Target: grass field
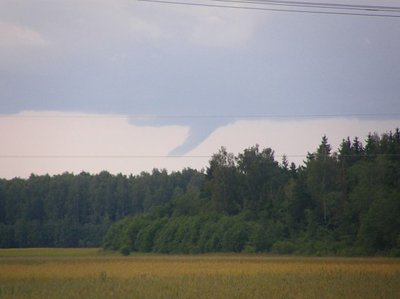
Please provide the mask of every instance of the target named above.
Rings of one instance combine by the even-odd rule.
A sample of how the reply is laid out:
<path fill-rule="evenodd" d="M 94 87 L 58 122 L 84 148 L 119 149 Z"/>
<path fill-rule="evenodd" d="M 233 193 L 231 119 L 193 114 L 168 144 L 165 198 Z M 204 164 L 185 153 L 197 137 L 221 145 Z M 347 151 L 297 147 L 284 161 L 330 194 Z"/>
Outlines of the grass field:
<path fill-rule="evenodd" d="M 400 259 L 370 258 L 307 258 L 258 255 L 203 255 L 185 256 L 139 255 L 124 257 L 94 249 L 13 249 L 0 251 L 0 298 L 155 298 L 310 298 L 400 298 Z"/>

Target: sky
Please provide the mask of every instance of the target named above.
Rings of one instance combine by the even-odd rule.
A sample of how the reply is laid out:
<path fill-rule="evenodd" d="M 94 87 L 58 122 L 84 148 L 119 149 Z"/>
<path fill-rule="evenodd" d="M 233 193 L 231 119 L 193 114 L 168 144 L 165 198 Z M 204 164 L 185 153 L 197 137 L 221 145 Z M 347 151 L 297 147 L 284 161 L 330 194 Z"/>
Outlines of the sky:
<path fill-rule="evenodd" d="M 223 145 L 236 154 L 256 144 L 274 149 L 278 161 L 285 153 L 290 161 L 301 164 L 306 154 L 315 150 L 325 133 L 335 149 L 346 136 L 365 138 L 369 132 L 385 133 L 400 126 L 400 18 L 309 14 L 150 3 L 134 0 L 0 0 L 0 178 L 27 177 L 32 173 L 38 174 L 87 171 L 94 173 L 107 170 L 113 173 L 136 174 L 156 168 L 179 170 L 185 167 L 207 168 L 209 157 Z M 400 6 L 397 1 L 347 1 L 342 3 Z M 211 0 L 185 2 L 211 4 Z"/>

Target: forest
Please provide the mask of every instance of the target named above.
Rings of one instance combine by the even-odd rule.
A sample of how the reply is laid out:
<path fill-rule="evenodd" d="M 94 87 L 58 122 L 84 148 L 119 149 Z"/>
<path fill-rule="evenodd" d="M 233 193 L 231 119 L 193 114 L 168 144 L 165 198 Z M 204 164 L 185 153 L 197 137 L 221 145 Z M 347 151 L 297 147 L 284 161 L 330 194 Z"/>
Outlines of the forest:
<path fill-rule="evenodd" d="M 100 246 L 126 254 L 134 252 L 181 253 L 233 252 L 267 252 L 283 254 L 356 256 L 373 255 L 400 256 L 400 132 L 397 128 L 394 133 L 369 134 L 363 143 L 359 138 L 344 138 L 337 152 L 333 152 L 327 137 L 323 136 L 315 151 L 306 155 L 303 165 L 298 166 L 289 162 L 285 156 L 278 162 L 271 148 L 261 148 L 257 145 L 246 149 L 236 156 L 223 147 L 212 156 L 205 170 L 184 169 L 180 171 L 169 173 L 165 170 L 154 169 L 151 173 L 144 172 L 138 175 L 113 175 L 105 171 L 95 175 L 87 173 L 37 176 L 33 174 L 27 179 L 0 180 L 0 247 L 95 247 Z"/>

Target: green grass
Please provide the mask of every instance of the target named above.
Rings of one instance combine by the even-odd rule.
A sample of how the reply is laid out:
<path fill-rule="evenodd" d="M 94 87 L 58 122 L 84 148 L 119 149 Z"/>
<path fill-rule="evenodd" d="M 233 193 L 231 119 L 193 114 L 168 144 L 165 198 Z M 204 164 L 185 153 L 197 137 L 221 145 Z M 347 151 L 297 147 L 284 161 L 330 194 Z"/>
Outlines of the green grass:
<path fill-rule="evenodd" d="M 319 298 L 400 298 L 400 260 L 384 258 L 310 258 L 236 254 L 222 255 L 196 255 L 192 256 L 156 255 L 136 255 L 124 257 L 96 249 L 9 249 L 0 251 L 0 298 L 30 298 L 34 299 L 45 298 L 94 298 L 98 299 L 113 298 L 208 298 Z"/>

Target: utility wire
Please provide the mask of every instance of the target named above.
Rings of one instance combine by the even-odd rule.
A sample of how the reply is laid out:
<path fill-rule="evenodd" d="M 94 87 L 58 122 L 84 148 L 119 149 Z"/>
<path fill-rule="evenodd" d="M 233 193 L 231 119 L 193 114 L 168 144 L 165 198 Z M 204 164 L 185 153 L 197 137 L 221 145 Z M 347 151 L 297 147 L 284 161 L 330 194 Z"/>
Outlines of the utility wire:
<path fill-rule="evenodd" d="M 137 1 L 162 4 L 181 5 L 187 6 L 210 7 L 220 8 L 241 9 L 246 10 L 265 11 L 280 12 L 301 13 L 314 14 L 337 15 L 357 16 L 376 17 L 400 18 L 400 14 L 388 14 L 372 13 L 372 11 L 380 12 L 384 10 L 374 9 L 363 9 L 365 13 L 344 12 L 336 11 L 321 10 L 299 9 L 286 9 L 272 8 L 252 6 L 238 6 L 226 4 L 213 4 L 201 3 L 189 2 L 162 0 L 137 0 Z M 248 4 L 251 2 L 244 2 L 246 1 L 239 2 L 233 1 L 240 4 Z M 324 9 L 334 9 L 334 7 L 325 6 Z M 310 8 L 314 7 L 304 5 L 301 7 Z M 231 1 L 225 0 L 226 1 L 221 0 L 220 2 L 225 2 L 227 3 Z M 288 7 L 289 5 L 282 4 L 280 5 Z M 253 3 L 256 4 L 263 4 L 261 3 Z"/>
<path fill-rule="evenodd" d="M 173 115 L 128 115 L 107 115 L 85 114 L 53 114 L 55 115 L 47 114 L 4 114 L 0 115 L 0 118 L 34 118 L 62 118 L 89 118 L 87 119 L 108 118 L 112 119 L 125 118 L 143 120 L 172 119 L 305 119 L 328 118 L 375 118 L 380 117 L 385 118 L 400 117 L 400 112 L 398 113 L 357 113 L 341 114 L 337 113 L 333 114 L 296 114 L 292 115 L 288 114 L 240 114 L 236 115 L 232 114 L 215 114 L 193 115 L 189 114 Z"/>
<path fill-rule="evenodd" d="M 337 9 L 356 10 L 367 11 L 390 12 L 400 12 L 400 7 L 388 6 L 364 5 L 344 4 L 332 3 L 314 2 L 292 1 L 267 0 L 266 0 L 211 0 L 209 1 L 220 2 L 235 3 L 246 4 L 269 5 L 273 5 L 293 7 L 299 7 L 320 8 Z"/>
<path fill-rule="evenodd" d="M 210 155 L 191 155 L 187 156 L 183 155 L 0 155 L 0 158 L 7 159 L 147 159 L 170 158 L 187 158 L 191 159 L 198 158 L 210 158 Z"/>
<path fill-rule="evenodd" d="M 197 159 L 212 158 L 214 155 L 0 155 L 0 159 L 179 159 Z M 344 157 L 375 157 L 379 156 L 386 157 L 400 157 L 400 154 L 364 154 L 360 155 L 352 154 L 346 154 L 342 155 L 338 154 L 337 156 Z M 274 154 L 274 157 L 281 158 L 285 157 L 288 158 L 295 158 L 308 157 L 309 154 L 313 155 L 313 153 L 307 154 L 286 154 L 278 155 Z M 331 155 L 317 155 L 320 156 L 333 156 Z"/>

